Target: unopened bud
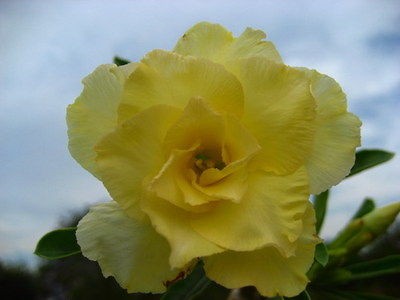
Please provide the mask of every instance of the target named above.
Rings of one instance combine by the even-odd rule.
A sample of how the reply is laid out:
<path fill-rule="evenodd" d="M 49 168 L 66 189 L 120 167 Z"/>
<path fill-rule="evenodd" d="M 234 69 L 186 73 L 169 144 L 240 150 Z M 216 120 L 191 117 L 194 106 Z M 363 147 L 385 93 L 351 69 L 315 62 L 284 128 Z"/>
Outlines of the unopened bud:
<path fill-rule="evenodd" d="M 376 209 L 362 217 L 363 222 L 366 229 L 375 236 L 378 236 L 386 231 L 386 230 L 394 221 L 396 217 L 400 211 L 400 202 L 396 202 L 386 206 Z"/>
<path fill-rule="evenodd" d="M 378 208 L 367 214 L 350 222 L 328 246 L 330 254 L 337 253 L 334 260 L 332 257 L 332 262 L 343 263 L 347 258 L 356 253 L 365 246 L 371 243 L 375 239 L 386 232 L 387 228 L 393 223 L 400 210 L 400 201 L 386 206 Z"/>

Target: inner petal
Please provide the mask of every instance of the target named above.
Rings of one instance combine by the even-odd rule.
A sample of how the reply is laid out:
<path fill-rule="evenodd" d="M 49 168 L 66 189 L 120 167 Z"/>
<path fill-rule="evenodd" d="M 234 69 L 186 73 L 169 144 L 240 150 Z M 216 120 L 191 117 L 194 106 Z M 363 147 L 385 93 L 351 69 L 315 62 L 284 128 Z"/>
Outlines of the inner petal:
<path fill-rule="evenodd" d="M 153 179 L 150 183 L 149 188 L 159 197 L 187 211 L 194 212 L 204 212 L 209 210 L 213 206 L 209 203 L 216 200 L 196 189 L 191 184 L 193 176 L 197 178 L 197 174 L 193 171 L 194 157 L 199 144 L 197 144 L 187 150 L 174 150 L 171 155 L 158 174 Z"/>
<path fill-rule="evenodd" d="M 255 155 L 260 149 L 260 147 L 255 139 L 240 123 L 235 117 L 228 115 L 224 117 L 225 131 L 224 140 L 222 145 L 222 149 L 219 149 L 218 156 L 198 154 L 196 162 L 196 168 L 202 170 L 194 180 L 192 177 L 192 184 L 195 188 L 209 196 L 215 198 L 233 201 L 234 202 L 240 202 L 247 189 L 247 179 L 249 171 L 249 163 Z"/>
<path fill-rule="evenodd" d="M 191 148 L 194 144 L 199 143 L 199 148 L 195 155 L 200 155 L 199 158 L 205 158 L 207 157 L 216 160 L 220 159 L 221 154 L 220 153 L 225 134 L 225 128 L 224 119 L 221 115 L 214 111 L 204 99 L 198 96 L 193 96 L 189 101 L 183 112 L 182 116 L 168 131 L 164 141 L 164 148 L 168 157 L 173 149 L 178 149 L 183 150 Z"/>
<path fill-rule="evenodd" d="M 207 186 L 215 183 L 219 181 L 242 168 L 247 168 L 248 163 L 261 148 L 255 138 L 240 123 L 235 117 L 229 115 L 225 117 L 225 133 L 224 140 L 221 152 L 220 163 L 223 164 L 223 169 L 216 166 L 212 168 L 208 168 L 201 173 L 199 180 L 199 184 L 202 186 Z"/>
<path fill-rule="evenodd" d="M 169 130 L 164 141 L 164 150 L 168 160 L 158 174 L 151 182 L 150 189 L 154 191 L 158 197 L 162 198 L 188 211 L 201 213 L 207 211 L 216 205 L 216 201 L 227 200 L 239 203 L 247 188 L 248 163 L 260 148 L 257 142 L 235 117 L 230 115 L 217 113 L 200 97 L 193 97 L 189 102 L 181 117 Z"/>

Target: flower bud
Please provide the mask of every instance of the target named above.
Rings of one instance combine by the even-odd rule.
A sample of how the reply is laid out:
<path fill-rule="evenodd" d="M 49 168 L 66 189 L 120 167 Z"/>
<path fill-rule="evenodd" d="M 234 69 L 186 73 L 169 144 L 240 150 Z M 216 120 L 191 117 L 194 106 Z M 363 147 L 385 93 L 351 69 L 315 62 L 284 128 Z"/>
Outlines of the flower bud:
<path fill-rule="evenodd" d="M 376 237 L 385 232 L 388 227 L 393 223 L 396 217 L 400 211 L 400 202 L 396 202 L 389 205 L 382 207 L 371 212 L 367 214 L 361 218 L 363 220 L 365 228 L 370 232 Z"/>
<path fill-rule="evenodd" d="M 360 249 L 369 244 L 380 235 L 384 234 L 387 229 L 393 222 L 400 211 L 400 201 L 386 206 L 376 209 L 360 218 L 358 218 L 349 223 L 339 234 L 335 240 L 329 245 L 331 249 L 345 249 L 342 255 L 346 256 L 357 253 Z"/>

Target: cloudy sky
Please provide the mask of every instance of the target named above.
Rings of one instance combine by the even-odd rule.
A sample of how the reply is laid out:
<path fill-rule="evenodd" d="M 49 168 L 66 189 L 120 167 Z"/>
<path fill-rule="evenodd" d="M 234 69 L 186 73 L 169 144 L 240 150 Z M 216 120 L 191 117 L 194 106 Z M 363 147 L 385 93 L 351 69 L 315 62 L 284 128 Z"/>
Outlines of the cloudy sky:
<path fill-rule="evenodd" d="M 248 26 L 264 30 L 275 44 L 287 64 L 314 68 L 333 77 L 342 85 L 348 96 L 350 110 L 360 116 L 363 122 L 363 147 L 383 148 L 400 153 L 400 16 L 400 1 L 355 1 L 351 0 L 335 1 L 215 1 L 154 1 L 150 0 L 122 1 L 0 1 L 0 239 L 0 259 L 23 260 L 31 264 L 35 262 L 32 252 L 39 237 L 56 226 L 60 219 L 70 211 L 109 197 L 102 185 L 71 158 L 67 150 L 65 108 L 82 90 L 80 80 L 98 65 L 109 62 L 115 54 L 138 61 L 145 53 L 154 48 L 171 49 L 180 35 L 194 23 L 204 20 L 221 23 L 237 35 Z M 342 225 L 366 196 L 374 197 L 379 205 L 400 199 L 400 156 L 389 163 L 348 180 L 335 188 L 331 199 L 329 216 L 324 231 L 324 236 L 332 236 Z"/>

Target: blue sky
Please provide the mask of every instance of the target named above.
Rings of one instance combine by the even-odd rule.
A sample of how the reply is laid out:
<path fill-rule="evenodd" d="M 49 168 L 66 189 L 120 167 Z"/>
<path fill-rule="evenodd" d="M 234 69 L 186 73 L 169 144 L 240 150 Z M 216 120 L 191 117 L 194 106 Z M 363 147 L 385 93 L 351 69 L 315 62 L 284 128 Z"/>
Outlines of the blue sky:
<path fill-rule="evenodd" d="M 65 109 L 81 91 L 81 79 L 100 64 L 110 62 L 115 54 L 137 61 L 147 52 L 155 48 L 171 49 L 180 35 L 195 23 L 204 20 L 220 23 L 238 35 L 248 26 L 264 30 L 275 44 L 287 64 L 314 68 L 333 77 L 341 84 L 348 96 L 350 110 L 360 116 L 363 122 L 363 147 L 388 149 L 400 153 L 400 28 L 400 1 L 269 1 L 193 1 L 157 1 L 151 0 L 119 1 L 0 1 L 0 259 L 23 260 L 32 264 L 35 260 L 31 253 L 39 237 L 56 226 L 63 215 L 97 201 L 109 199 L 101 183 L 84 170 L 70 157 L 67 148 Z M 365 196 L 374 197 L 379 205 L 400 199 L 400 157 L 396 157 L 392 162 L 346 181 L 333 189 L 329 215 L 322 235 L 331 237 L 350 216 Z"/>

